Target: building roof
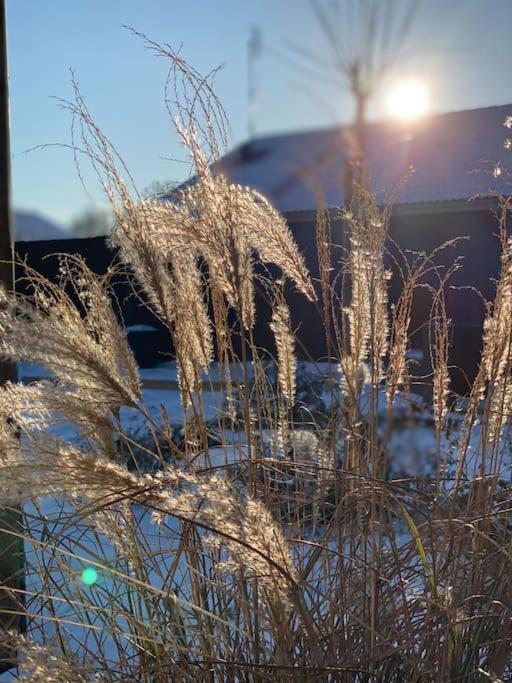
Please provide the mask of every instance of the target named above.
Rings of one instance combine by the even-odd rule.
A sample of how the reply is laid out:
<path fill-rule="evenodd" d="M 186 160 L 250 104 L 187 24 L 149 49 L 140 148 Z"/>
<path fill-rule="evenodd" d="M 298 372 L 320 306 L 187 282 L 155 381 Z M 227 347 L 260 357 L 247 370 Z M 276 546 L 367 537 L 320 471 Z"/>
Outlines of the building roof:
<path fill-rule="evenodd" d="M 368 124 L 366 131 L 366 165 L 372 188 L 379 202 L 389 201 L 396 192 L 395 203 L 402 204 L 463 200 L 500 194 L 510 194 L 510 179 L 505 171 L 496 176 L 493 172 L 497 165 L 505 169 L 509 152 L 503 148 L 508 132 L 504 125 L 506 117 L 512 115 L 512 104 L 433 115 L 412 123 L 385 122 Z M 343 206 L 343 184 L 344 168 L 350 142 L 350 127 L 331 128 L 261 137 L 234 149 L 217 164 L 232 182 L 253 187 L 263 193 L 282 212 L 313 210 L 317 206 L 316 195 L 321 191 L 328 206 Z"/>

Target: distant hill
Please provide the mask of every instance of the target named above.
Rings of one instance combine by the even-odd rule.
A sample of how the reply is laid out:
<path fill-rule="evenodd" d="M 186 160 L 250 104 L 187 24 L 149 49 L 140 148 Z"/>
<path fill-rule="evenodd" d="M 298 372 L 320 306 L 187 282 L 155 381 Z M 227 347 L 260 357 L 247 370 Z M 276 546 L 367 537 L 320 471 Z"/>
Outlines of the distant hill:
<path fill-rule="evenodd" d="M 14 237 L 15 241 L 31 241 L 69 238 L 70 235 L 68 231 L 37 213 L 29 211 L 19 210 L 15 210 L 13 216 L 13 221 Z"/>

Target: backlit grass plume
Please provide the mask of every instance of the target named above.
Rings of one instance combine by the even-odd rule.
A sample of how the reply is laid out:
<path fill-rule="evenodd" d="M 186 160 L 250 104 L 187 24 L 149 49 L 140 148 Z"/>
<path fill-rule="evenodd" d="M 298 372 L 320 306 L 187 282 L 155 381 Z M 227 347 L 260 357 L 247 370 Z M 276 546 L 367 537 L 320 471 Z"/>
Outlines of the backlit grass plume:
<path fill-rule="evenodd" d="M 277 350 L 278 374 L 278 380 L 281 392 L 289 405 L 291 406 L 295 403 L 296 381 L 295 339 L 291 326 L 290 315 L 288 307 L 283 300 L 275 304 L 273 311 L 272 320 L 270 326 L 274 335 Z"/>
<path fill-rule="evenodd" d="M 109 301 L 106 281 L 95 276 L 80 259 L 74 258 L 62 266 L 72 283 L 73 300 L 71 292 L 66 291 L 68 282 L 64 279 L 60 285 L 53 284 L 28 270 L 33 291 L 32 296 L 17 296 L 4 291 L 0 293 L 0 357 L 37 364 L 47 368 L 60 386 L 72 390 L 84 400 L 88 399 L 116 411 L 123 405 L 134 406 L 140 398 L 140 387 L 137 367 L 124 330 L 120 327 Z"/>
<path fill-rule="evenodd" d="M 117 223 L 112 235 L 113 244 L 119 247 L 121 258 L 133 268 L 151 306 L 172 332 L 178 358 L 183 395 L 196 388 L 200 371 L 206 369 L 211 358 L 211 332 L 205 310 L 204 278 L 198 270 L 200 259 L 208 268 L 207 284 L 213 291 L 212 295 L 225 297 L 229 306 L 236 310 L 243 329 L 250 330 L 254 324 L 254 266 L 256 259 L 277 265 L 307 298 L 314 301 L 315 293 L 302 257 L 283 218 L 262 195 L 250 188 L 231 183 L 223 176 L 218 157 L 225 135 L 224 113 L 207 80 L 202 78 L 172 51 L 148 41 L 148 46 L 169 60 L 175 79 L 172 103 L 174 125 L 180 140 L 190 159 L 195 176 L 188 185 L 159 200 L 141 200 L 135 188 L 130 194 L 124 175 L 131 177 L 112 144 L 96 125 L 75 82 L 75 101 L 64 103 L 74 117 L 73 148 L 78 159 L 84 154 L 91 162 L 103 188 L 112 204 Z M 195 354 L 182 353 L 181 349 L 190 343 L 194 346 Z"/>
<path fill-rule="evenodd" d="M 257 191 L 231 183 L 223 173 L 221 157 L 226 147 L 225 118 L 209 77 L 197 73 L 177 51 L 144 38 L 147 46 L 170 65 L 164 98 L 191 165 L 191 181 L 162 199 L 142 199 L 115 148 L 95 124 L 75 81 L 72 145 L 77 160 L 89 160 L 115 211 L 116 225 L 112 238 L 121 260 L 103 276 L 95 275 L 78 257 L 61 258 L 61 275 L 51 284 L 23 263 L 26 294 L 0 293 L 0 357 L 32 364 L 39 381 L 0 386 L 0 500 L 3 537 L 25 540 L 25 582 L 0 582 L 0 614 L 26 617 L 27 635 L 1 634 L 2 654 L 22 680 L 56 681 L 233 682 L 503 681 L 512 679 L 510 477 L 512 250 L 507 231 L 508 203 L 504 202 L 501 229 L 502 268 L 493 303 L 488 304 L 480 369 L 466 398 L 453 395 L 447 288 L 459 262 L 456 256 L 442 267 L 436 257 L 450 242 L 427 254 L 402 252 L 388 234 L 391 209 L 378 208 L 369 190 L 355 187 L 353 206 L 343 212 L 319 206 L 317 233 L 320 302 L 316 302 L 314 284 L 284 219 Z M 168 330 L 170 362 L 158 368 L 158 390 L 138 370 L 118 308 L 114 283 L 121 272 L 128 280 L 133 303 L 148 306 Z M 304 321 L 291 316 L 286 296 L 289 284 L 318 306 L 317 331 L 325 335 L 325 358 L 310 358 L 296 332 Z M 417 290 L 430 301 L 430 317 L 417 323 L 414 305 Z M 258 346 L 262 324 L 275 339 L 276 357 Z M 165 384 L 175 381 L 173 362 L 177 367 L 181 402 Z M 388 303 L 390 270 L 399 291 Z M 429 339 L 429 349 L 413 347 L 419 336 Z M 281 270 L 277 281 L 263 265 L 269 263 Z M 339 227 L 346 231 L 341 244 L 332 243 Z"/>

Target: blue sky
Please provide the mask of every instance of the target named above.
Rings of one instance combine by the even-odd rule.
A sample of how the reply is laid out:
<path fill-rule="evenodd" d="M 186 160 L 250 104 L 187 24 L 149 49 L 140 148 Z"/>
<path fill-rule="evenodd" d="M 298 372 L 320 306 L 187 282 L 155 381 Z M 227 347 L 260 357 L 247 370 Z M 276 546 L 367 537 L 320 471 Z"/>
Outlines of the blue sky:
<path fill-rule="evenodd" d="M 69 151 L 57 148 L 25 152 L 29 148 L 47 143 L 69 142 L 69 117 L 50 96 L 71 97 L 69 69 L 73 68 L 96 121 L 120 151 L 141 189 L 153 182 L 182 180 L 187 167 L 168 159 L 182 157 L 162 102 L 165 64 L 144 50 L 142 43 L 120 26 L 128 23 L 158 41 L 183 46 L 182 53 L 201 72 L 222 64 L 216 87 L 230 120 L 230 145 L 237 144 L 247 137 L 247 44 L 251 24 L 260 26 L 264 50 L 256 65 L 258 89 L 256 120 L 258 134 L 323 126 L 351 120 L 352 106 L 348 94 L 309 80 L 289 68 L 279 56 L 289 40 L 323 51 L 323 43 L 307 0 L 60 0 L 7 0 L 13 168 L 13 198 L 15 207 L 37 211 L 65 226 L 90 204 L 104 201 L 93 179 L 86 176 L 87 194 L 81 186 Z M 445 111 L 512 102 L 510 70 L 512 63 L 512 0 L 423 0 L 404 53 L 389 81 L 413 74 L 428 82 L 434 111 Z M 371 111 L 372 119 L 382 115 L 381 98 L 376 98 Z M 398 0 L 405 6 L 412 0 Z"/>

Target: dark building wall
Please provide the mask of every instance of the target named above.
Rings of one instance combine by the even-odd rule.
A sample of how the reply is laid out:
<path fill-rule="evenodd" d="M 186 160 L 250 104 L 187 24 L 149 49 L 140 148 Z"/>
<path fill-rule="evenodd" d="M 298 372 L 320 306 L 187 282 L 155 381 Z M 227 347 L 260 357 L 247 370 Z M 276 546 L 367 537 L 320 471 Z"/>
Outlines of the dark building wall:
<path fill-rule="evenodd" d="M 160 360 L 168 359 L 173 350 L 169 332 L 152 313 L 148 307 L 142 304 L 140 296 L 136 296 L 127 276 L 126 269 L 115 268 L 116 272 L 111 278 L 112 295 L 111 299 L 113 307 L 122 325 L 128 329 L 128 339 L 135 353 L 136 359 L 141 367 L 150 367 Z M 79 255 L 92 271 L 100 275 L 106 274 L 110 266 L 118 266 L 116 250 L 111 248 L 104 237 L 93 238 L 24 242 L 16 243 L 16 252 L 20 263 L 25 262 L 32 268 L 51 281 L 56 282 L 59 276 L 60 255 Z M 30 284 L 23 279 L 24 271 L 22 264 L 18 263 L 16 270 L 17 288 L 19 292 L 30 293 Z M 70 287 L 69 296 L 76 298 Z"/>
<path fill-rule="evenodd" d="M 441 245 L 448 244 L 435 254 L 434 262 L 448 270 L 456 259 L 460 259 L 459 268 L 451 277 L 445 289 L 447 314 L 450 320 L 451 346 L 449 360 L 451 365 L 452 387 L 460 393 L 466 393 L 477 371 L 480 358 L 485 307 L 484 301 L 493 301 L 500 264 L 499 220 L 497 216 L 497 207 L 486 202 L 479 206 L 464 205 L 444 211 L 412 214 L 397 212 L 392 220 L 390 233 L 402 249 L 431 253 Z M 431 302 L 431 296 L 428 291 L 419 289 L 416 294 L 412 329 L 421 329 L 419 336 L 422 346 L 426 348 L 428 331 L 424 323 L 428 319 Z M 437 283 L 433 276 L 429 281 L 434 287 Z"/>
<path fill-rule="evenodd" d="M 477 370 L 480 357 L 483 321 L 485 312 L 484 300 L 492 301 L 500 265 L 500 243 L 497 235 L 499 228 L 498 203 L 489 201 L 476 201 L 472 203 L 461 202 L 420 207 L 397 207 L 391 216 L 386 263 L 393 273 L 389 288 L 390 303 L 396 302 L 402 289 L 402 284 L 396 264 L 406 260 L 411 264 L 417 258 L 434 253 L 433 263 L 440 267 L 439 273 L 446 272 L 458 258 L 460 263 L 445 289 L 447 313 L 450 319 L 451 345 L 449 362 L 452 366 L 452 383 L 456 392 L 465 393 Z M 313 357 L 320 358 L 327 354 L 319 315 L 315 308 L 293 293 L 290 298 L 294 323 L 299 326 L 299 340 Z M 432 303 L 432 295 L 427 288 L 418 288 L 415 293 L 410 331 L 414 332 L 412 342 L 428 356 L 428 321 Z M 312 215 L 289 215 L 289 224 L 314 277 L 318 276 L 316 257 L 315 221 Z M 343 225 L 339 212 L 331 211 L 331 224 L 334 244 L 343 245 Z M 434 287 L 439 287 L 439 278 L 432 274 L 422 280 Z M 333 261 L 339 260 L 341 248 L 333 250 Z"/>
<path fill-rule="evenodd" d="M 77 254 L 82 257 L 88 267 L 94 272 L 101 275 L 106 273 L 111 265 L 116 264 L 117 251 L 109 246 L 107 241 L 103 236 L 94 238 L 17 242 L 15 246 L 15 250 L 19 260 L 24 262 L 50 280 L 57 281 L 59 270 L 59 255 L 72 255 Z M 112 282 L 115 294 L 115 299 L 119 301 L 120 307 L 119 313 L 126 326 L 141 324 L 160 326 L 153 314 L 134 297 L 132 288 L 128 283 L 125 275 L 119 274 L 113 278 Z M 18 263 L 16 270 L 17 287 L 19 291 L 25 291 L 25 284 L 23 280 L 23 267 Z"/>
<path fill-rule="evenodd" d="M 456 368 L 452 374 L 456 389 L 462 393 L 467 389 L 466 377 L 473 378 L 479 360 L 484 312 L 483 301 L 473 290 L 478 290 L 486 300 L 492 300 L 499 267 L 500 246 L 496 234 L 498 230 L 496 207 L 489 202 L 471 205 L 462 203 L 445 206 L 427 205 L 421 210 L 398 207 L 393 214 L 390 226 L 390 253 L 387 257 L 389 267 L 394 270 L 392 255 L 399 258 L 397 248 L 410 261 L 415 258 L 413 252 L 430 254 L 444 243 L 453 243 L 436 253 L 434 262 L 447 268 L 458 258 L 462 259 L 460 268 L 453 276 L 446 291 L 448 315 L 451 320 L 452 342 L 450 361 Z M 18 256 L 51 280 L 58 277 L 58 259 L 47 255 L 57 253 L 80 254 L 93 271 L 103 275 L 117 256 L 103 238 L 91 238 L 20 243 L 16 245 Z M 289 284 L 287 290 L 293 325 L 297 331 L 299 356 L 322 360 L 328 354 L 319 304 L 310 303 Z M 120 302 L 120 315 L 125 325 L 151 325 L 160 331 L 159 343 L 162 354 L 172 353 L 172 341 L 158 321 L 133 293 L 125 278 L 119 277 L 115 282 L 115 299 Z M 289 224 L 314 280 L 318 277 L 315 216 L 311 214 L 289 214 Z M 271 310 L 262 286 L 258 290 L 256 306 L 257 322 L 253 333 L 256 345 L 273 353 L 276 349 L 268 326 Z M 417 289 L 410 329 L 416 331 L 413 342 L 417 347 L 425 346 L 427 338 L 426 322 L 430 313 L 431 297 L 427 289 Z M 333 210 L 331 216 L 334 272 L 342 254 L 343 226 L 339 211 Z M 390 283 L 390 302 L 396 301 L 402 287 L 396 272 Z M 339 295 L 342 281 L 338 280 L 336 289 Z M 278 276 L 278 270 L 270 268 L 271 274 Z M 430 278 L 431 285 L 436 285 L 436 278 Z M 23 272 L 18 267 L 18 277 Z"/>
<path fill-rule="evenodd" d="M 500 246 L 497 234 L 499 227 L 497 218 L 493 209 L 488 207 L 478 209 L 412 214 L 398 212 L 392 219 L 390 233 L 403 250 L 431 253 L 441 245 L 452 242 L 452 246 L 447 246 L 435 254 L 434 262 L 447 268 L 458 258 L 462 259 L 460 268 L 450 279 L 450 286 L 446 291 L 448 312 L 455 326 L 481 325 L 484 311 L 482 304 L 477 295 L 461 288 L 470 286 L 476 289 L 487 301 L 493 298 L 495 287 L 494 280 L 499 272 Z"/>

